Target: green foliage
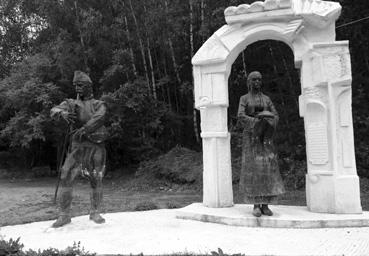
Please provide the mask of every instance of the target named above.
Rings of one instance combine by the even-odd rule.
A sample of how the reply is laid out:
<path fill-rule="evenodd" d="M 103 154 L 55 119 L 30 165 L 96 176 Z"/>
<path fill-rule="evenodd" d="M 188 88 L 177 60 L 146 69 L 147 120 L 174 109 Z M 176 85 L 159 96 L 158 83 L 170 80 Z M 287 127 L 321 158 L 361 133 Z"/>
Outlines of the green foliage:
<path fill-rule="evenodd" d="M 166 104 L 153 98 L 149 94 L 148 89 L 142 79 L 137 79 L 132 82 L 128 82 L 122 85 L 118 89 L 111 93 L 106 94 L 101 98 L 108 104 L 109 113 L 107 122 L 111 138 L 109 146 L 118 150 L 123 150 L 130 153 L 129 160 L 139 161 L 147 158 L 151 154 L 155 153 L 155 147 L 157 147 L 158 140 L 163 134 L 167 124 L 162 121 L 170 114 L 170 110 L 167 108 Z"/>
<path fill-rule="evenodd" d="M 138 176 L 154 175 L 155 178 L 164 179 L 179 184 L 185 184 L 194 183 L 201 184 L 202 178 L 202 157 L 201 153 L 186 148 L 180 147 L 175 147 L 167 153 L 155 158 L 146 161 L 142 161 L 139 166 L 138 170 L 136 174 Z"/>
<path fill-rule="evenodd" d="M 0 91 L 2 102 L 0 113 L 0 119 L 2 123 L 0 127 L 0 138 L 3 143 L 15 151 L 34 162 L 37 152 L 34 150 L 40 150 L 40 146 L 49 143 L 55 142 L 59 137 L 54 135 L 59 131 L 52 129 L 52 122 L 49 116 L 50 108 L 55 104 L 62 99 L 63 95 L 61 91 L 49 78 L 52 65 L 49 58 L 41 54 L 37 54 L 25 59 L 14 66 L 9 76 L 0 81 Z"/>
<path fill-rule="evenodd" d="M 44 250 L 35 251 L 31 250 L 27 251 L 25 255 L 28 256 L 94 256 L 97 254 L 95 253 L 91 253 L 87 251 L 82 247 L 81 246 L 80 242 L 76 243 L 75 241 L 72 246 L 70 246 L 63 250 L 59 250 L 54 248 L 51 248 Z"/>
<path fill-rule="evenodd" d="M 23 251 L 22 251 L 24 246 L 20 242 L 20 238 L 18 238 L 15 240 L 14 240 L 11 238 L 7 241 L 0 237 L 0 255 L 3 255 L 21 256 L 25 255 Z"/>
<path fill-rule="evenodd" d="M 211 251 L 211 255 L 214 256 L 229 256 L 229 254 L 225 254 L 221 248 L 218 248 L 218 251 Z M 231 254 L 231 256 L 240 256 L 244 254 L 242 254 Z"/>
<path fill-rule="evenodd" d="M 283 178 L 284 184 L 287 190 L 292 191 L 297 190 L 301 190 L 305 188 L 305 184 L 307 169 L 307 165 L 306 160 L 298 161 L 300 160 L 285 158 L 281 158 L 283 159 L 279 159 L 279 166 L 282 178 Z"/>
<path fill-rule="evenodd" d="M 112 0 L 104 2 L 95 0 L 78 1 L 14 0 L 1 0 L 0 11 L 0 137 L 0 150 L 16 150 L 20 156 L 35 164 L 53 157 L 34 152 L 52 152 L 59 146 L 65 127 L 62 123 L 54 124 L 49 117 L 49 108 L 65 98 L 75 98 L 72 82 L 73 70 L 83 70 L 89 72 L 94 83 L 94 95 L 107 101 L 110 115 L 106 123 L 112 135 L 111 140 L 107 143 L 109 162 L 114 166 L 142 161 L 178 145 L 200 150 L 201 145 L 196 141 L 195 127 L 199 128 L 199 120 L 195 120 L 193 114 L 193 85 L 191 57 L 212 34 L 224 24 L 224 10 L 227 6 L 255 2 L 251 0 L 238 0 L 224 1 L 194 0 L 188 1 L 170 0 L 147 1 L 143 0 L 127 1 Z M 286 44 L 268 41 L 259 41 L 247 47 L 234 63 L 229 81 L 229 131 L 237 126 L 237 109 L 240 96 L 246 93 L 245 74 L 253 70 L 260 70 L 264 76 L 264 91 L 271 97 L 280 115 L 276 144 L 281 158 L 299 161 L 305 158 L 305 144 L 303 120 L 298 116 L 298 98 L 300 94 L 299 73 L 295 70 L 293 53 Z M 341 16 L 336 25 L 345 25 L 337 29 L 337 40 L 350 40 L 353 80 L 352 87 L 356 153 L 358 171 L 361 176 L 369 176 L 369 156 L 368 143 L 362 139 L 369 131 L 367 103 L 369 99 L 369 56 L 365 53 L 369 51 L 367 21 L 345 26 L 347 22 L 366 16 L 367 0 L 347 1 L 339 0 L 343 7 Z"/>
<path fill-rule="evenodd" d="M 145 211 L 158 209 L 158 206 L 154 203 L 149 201 L 145 201 L 145 202 L 138 203 L 135 207 L 134 210 L 137 211 Z"/>
<path fill-rule="evenodd" d="M 181 205 L 176 202 L 167 202 L 166 207 L 169 209 L 174 209 L 181 208 Z"/>
<path fill-rule="evenodd" d="M 13 68 L 10 75 L 0 82 L 0 92 L 2 96 L 2 111 L 0 111 L 0 119 L 3 122 L 0 131 L 0 136 L 2 140 L 8 144 L 8 146 L 26 154 L 34 154 L 34 149 L 39 147 L 41 143 L 45 143 L 45 141 L 53 142 L 57 137 L 53 133 L 49 112 L 52 106 L 57 102 L 61 100 L 63 95 L 58 87 L 48 79 L 49 73 L 52 66 L 48 57 L 38 54 L 25 59 Z"/>
<path fill-rule="evenodd" d="M 80 242 L 74 242 L 72 246 L 68 247 L 64 250 L 59 250 L 54 248 L 50 248 L 45 250 L 41 250 L 35 251 L 33 250 L 23 251 L 24 245 L 20 242 L 20 238 L 15 239 L 17 240 L 10 239 L 7 241 L 0 237 L 0 255 L 5 256 L 93 256 L 97 254 L 88 252 L 81 246 Z"/>

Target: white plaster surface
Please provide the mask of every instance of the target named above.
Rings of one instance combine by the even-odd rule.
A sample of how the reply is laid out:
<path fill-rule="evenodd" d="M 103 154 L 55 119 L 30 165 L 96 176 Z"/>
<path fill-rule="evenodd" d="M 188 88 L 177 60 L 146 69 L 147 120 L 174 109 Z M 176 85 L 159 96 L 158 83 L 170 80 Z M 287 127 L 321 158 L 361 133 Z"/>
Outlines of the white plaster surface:
<path fill-rule="evenodd" d="M 170 254 L 175 252 L 188 253 L 209 253 L 220 248 L 227 254 L 241 253 L 249 255 L 369 255 L 369 228 L 302 229 L 291 229 L 251 228 L 225 225 L 178 219 L 175 216 L 177 210 L 168 210 L 164 209 L 144 212 L 128 212 L 105 214 L 107 222 L 101 225 L 94 224 L 88 220 L 88 216 L 77 217 L 72 219 L 72 223 L 58 229 L 50 229 L 52 221 L 39 222 L 22 225 L 0 227 L 0 235 L 13 238 L 20 237 L 26 248 L 41 249 L 52 247 L 63 249 L 73 244 L 73 241 L 79 241 L 86 250 L 100 254 L 137 254 L 142 252 L 146 255 Z"/>
<path fill-rule="evenodd" d="M 296 67 L 301 68 L 301 90 L 303 94 L 299 99 L 299 110 L 305 124 L 308 173 L 306 185 L 308 210 L 315 212 L 350 214 L 361 213 L 360 191 L 355 161 L 351 104 L 351 66 L 348 41 L 335 41 L 335 23 L 341 12 L 341 6 L 338 2 L 315 0 L 267 0 L 257 1 L 249 5 L 245 4 L 229 7 L 224 11 L 227 24 L 223 26 L 210 37 L 197 52 L 192 59 L 194 71 L 195 107 L 201 110 L 201 135 L 203 139 L 204 179 L 204 204 L 213 207 L 227 207 L 232 205 L 232 173 L 230 161 L 230 145 L 225 139 L 227 132 L 228 80 L 232 65 L 238 55 L 251 43 L 266 39 L 282 41 L 291 47 L 294 54 Z"/>
<path fill-rule="evenodd" d="M 256 227 L 279 228 L 295 228 L 300 229 L 309 228 L 327 228 L 350 227 L 369 227 L 369 212 L 364 212 L 361 214 L 335 214 L 319 213 L 308 211 L 307 206 L 295 206 L 275 205 L 269 206 L 274 213 L 274 216 L 263 216 L 259 218 L 254 217 L 252 214 L 253 205 L 237 204 L 232 207 L 222 208 L 209 208 L 200 203 L 194 203 L 177 211 L 177 218 L 196 220 L 207 222 L 217 223 L 237 226 Z"/>

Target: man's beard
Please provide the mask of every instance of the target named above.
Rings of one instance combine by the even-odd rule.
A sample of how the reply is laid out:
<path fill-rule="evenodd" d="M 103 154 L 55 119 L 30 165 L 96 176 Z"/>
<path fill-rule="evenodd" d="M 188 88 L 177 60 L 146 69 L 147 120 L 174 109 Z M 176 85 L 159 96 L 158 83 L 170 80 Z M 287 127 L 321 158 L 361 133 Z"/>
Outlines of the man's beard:
<path fill-rule="evenodd" d="M 88 96 L 84 94 L 86 93 L 77 93 L 77 99 L 82 100 L 82 101 L 86 99 L 88 99 Z"/>

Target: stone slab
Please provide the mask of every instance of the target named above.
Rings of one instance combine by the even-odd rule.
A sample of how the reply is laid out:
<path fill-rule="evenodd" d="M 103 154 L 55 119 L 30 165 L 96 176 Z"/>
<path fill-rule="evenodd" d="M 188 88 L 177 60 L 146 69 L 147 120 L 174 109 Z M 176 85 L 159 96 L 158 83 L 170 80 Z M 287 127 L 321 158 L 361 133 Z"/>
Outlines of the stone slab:
<path fill-rule="evenodd" d="M 180 219 L 176 218 L 176 209 L 163 209 L 150 211 L 111 213 L 104 214 L 107 223 L 99 225 L 89 221 L 88 215 L 71 218 L 73 222 L 59 229 L 50 228 L 54 220 L 11 226 L 0 227 L 0 236 L 6 239 L 19 237 L 26 249 L 40 250 L 52 247 L 61 250 L 79 241 L 86 251 L 94 252 L 98 255 L 136 255 L 142 253 L 146 255 L 168 255 L 176 253 L 180 255 L 203 254 L 211 255 L 211 251 L 216 251 L 220 248 L 227 254 L 240 254 L 256 256 L 266 255 L 281 256 L 334 256 L 341 255 L 360 256 L 369 255 L 369 227 L 306 229 L 272 228 L 253 228 L 241 226 L 234 226 Z"/>
<path fill-rule="evenodd" d="M 180 219 L 196 220 L 198 221 L 222 224 L 237 226 L 272 228 L 294 228 L 298 229 L 319 228 L 332 228 L 355 227 L 369 227 L 369 212 L 365 211 L 361 214 L 338 214 L 316 213 L 308 211 L 307 207 L 301 206 L 270 205 L 270 209 L 274 212 L 273 216 L 263 216 L 258 218 L 253 216 L 252 213 L 253 205 L 237 204 L 232 207 L 222 208 L 212 208 L 206 207 L 201 203 L 194 203 L 186 207 L 177 210 L 176 217 Z"/>

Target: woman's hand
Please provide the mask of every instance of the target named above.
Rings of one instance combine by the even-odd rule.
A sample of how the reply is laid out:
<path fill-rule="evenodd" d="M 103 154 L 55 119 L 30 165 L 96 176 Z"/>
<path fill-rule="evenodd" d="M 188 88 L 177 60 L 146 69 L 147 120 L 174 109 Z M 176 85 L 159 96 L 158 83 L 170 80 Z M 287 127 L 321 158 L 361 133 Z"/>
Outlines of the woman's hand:
<path fill-rule="evenodd" d="M 263 111 L 257 114 L 257 118 L 261 119 L 266 118 L 274 118 L 275 116 L 272 112 L 268 111 Z"/>

